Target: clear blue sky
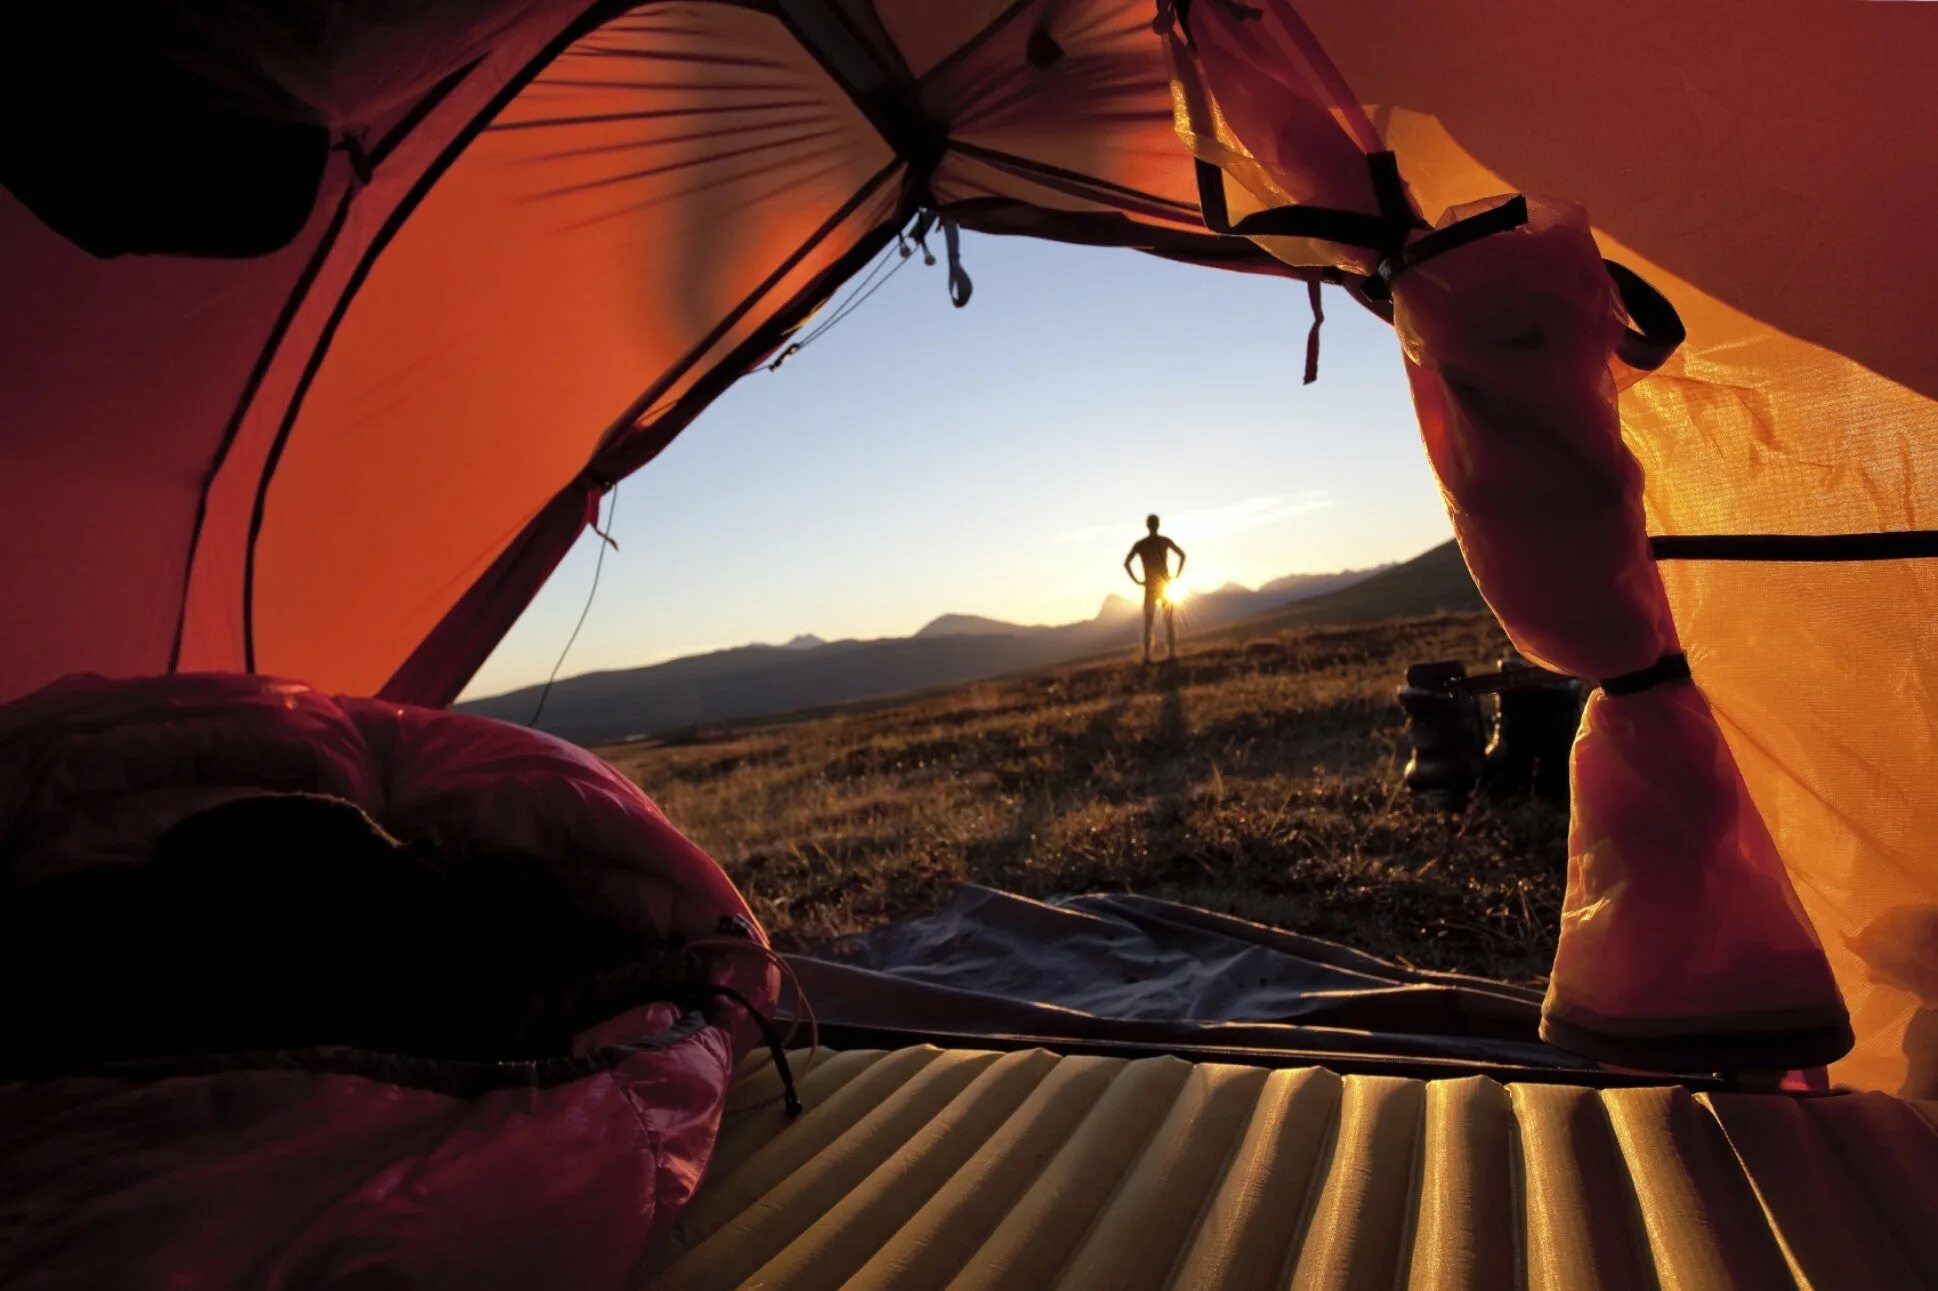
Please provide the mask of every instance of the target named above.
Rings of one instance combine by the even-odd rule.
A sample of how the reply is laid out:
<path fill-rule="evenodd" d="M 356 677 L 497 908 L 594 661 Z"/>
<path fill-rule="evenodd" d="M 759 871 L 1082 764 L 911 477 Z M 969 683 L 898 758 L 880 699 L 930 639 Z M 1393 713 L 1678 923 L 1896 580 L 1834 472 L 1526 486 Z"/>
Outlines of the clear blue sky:
<path fill-rule="evenodd" d="M 1107 593 L 1134 593 L 1119 564 L 1151 510 L 1190 555 L 1189 578 L 1200 587 L 1403 560 L 1451 533 L 1423 455 L 1391 330 L 1329 288 L 1319 383 L 1299 385 L 1308 315 L 1302 283 L 1184 266 L 1131 252 L 966 234 L 962 257 L 976 290 L 966 309 L 948 304 L 943 269 L 913 261 L 848 318 L 777 371 L 743 378 L 660 457 L 619 486 L 615 535 L 592 610 L 561 675 L 630 666 L 747 642 L 779 642 L 803 631 L 831 639 L 909 634 L 942 612 L 976 613 L 1019 622 L 1063 622 L 1094 616 Z M 585 603 L 598 541 L 587 533 L 465 692 L 473 697 L 545 680 Z"/>

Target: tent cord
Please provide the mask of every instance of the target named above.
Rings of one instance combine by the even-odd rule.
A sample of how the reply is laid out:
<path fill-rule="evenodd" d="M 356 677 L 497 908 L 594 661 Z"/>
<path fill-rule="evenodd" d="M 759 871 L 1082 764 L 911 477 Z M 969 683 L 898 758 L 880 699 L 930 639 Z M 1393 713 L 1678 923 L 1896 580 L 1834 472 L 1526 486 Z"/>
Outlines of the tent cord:
<path fill-rule="evenodd" d="M 865 280 L 858 286 L 856 293 L 831 313 L 829 317 L 810 330 L 798 345 L 802 348 L 812 343 L 848 316 L 891 278 L 904 262 L 897 262 L 887 273 L 871 283 Z M 881 263 L 887 263 L 885 258 Z"/>
<path fill-rule="evenodd" d="M 889 246 L 877 259 L 874 264 L 850 290 L 847 298 L 832 309 L 827 317 L 814 326 L 798 340 L 789 344 L 768 366 L 769 371 L 776 370 L 789 359 L 803 350 L 852 313 L 900 270 L 908 261 L 910 253 L 905 245 L 901 249 L 901 257 L 885 275 L 881 271 L 894 258 L 895 246 Z"/>
<path fill-rule="evenodd" d="M 597 590 L 605 556 L 608 548 L 616 550 L 618 545 L 611 532 L 616 509 L 618 486 L 616 482 L 611 489 L 611 497 L 603 530 L 595 521 L 591 527 L 601 540 L 587 599 L 577 622 L 540 693 L 536 706 L 526 726 L 536 729 L 554 683 L 589 614 Z"/>
<path fill-rule="evenodd" d="M 959 230 L 955 220 L 925 209 L 918 218 L 911 233 L 897 233 L 895 244 L 885 248 L 870 268 L 850 289 L 845 299 L 831 309 L 828 316 L 782 350 L 766 367 L 773 372 L 848 317 L 900 271 L 913 257 L 910 238 L 921 251 L 924 264 L 932 266 L 939 262 L 926 243 L 927 233 L 939 224 L 945 237 L 949 272 L 948 285 L 951 302 L 959 309 L 967 304 L 974 286 L 961 265 Z M 898 258 L 885 274 L 881 270 L 898 254 Z"/>
<path fill-rule="evenodd" d="M 850 315 L 863 304 L 884 285 L 908 262 L 904 259 L 896 262 L 892 268 L 864 292 L 821 325 L 803 341 L 803 345 L 817 339 L 827 331 Z"/>

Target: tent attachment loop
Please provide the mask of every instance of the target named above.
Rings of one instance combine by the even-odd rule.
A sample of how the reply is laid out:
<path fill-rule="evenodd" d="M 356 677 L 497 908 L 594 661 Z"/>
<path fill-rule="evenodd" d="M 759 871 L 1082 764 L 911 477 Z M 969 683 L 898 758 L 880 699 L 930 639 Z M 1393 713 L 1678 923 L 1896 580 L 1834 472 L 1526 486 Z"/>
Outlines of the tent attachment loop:
<path fill-rule="evenodd" d="M 957 222 L 950 216 L 944 215 L 939 217 L 945 241 L 946 254 L 948 262 L 948 289 L 952 303 L 957 309 L 966 306 L 973 292 L 973 283 L 961 265 L 960 232 Z"/>
<path fill-rule="evenodd" d="M 925 265 L 934 266 L 938 260 L 927 244 L 928 234 L 939 225 L 944 236 L 946 257 L 948 262 L 948 289 L 952 303 L 958 308 L 966 306 L 973 292 L 973 282 L 961 266 L 960 229 L 955 219 L 931 207 L 923 207 L 909 236 L 921 250 Z"/>
<path fill-rule="evenodd" d="M 1601 680 L 1599 684 L 1603 692 L 1611 696 L 1623 696 L 1635 694 L 1658 686 L 1684 683 L 1692 680 L 1692 673 L 1685 653 L 1678 651 L 1665 654 L 1648 667 L 1629 673 Z"/>
<path fill-rule="evenodd" d="M 1307 281 L 1308 298 L 1311 314 L 1311 321 L 1306 342 L 1305 361 L 1302 384 L 1309 385 L 1315 383 L 1318 377 L 1321 326 L 1325 318 L 1323 306 L 1320 278 L 1314 277 Z"/>

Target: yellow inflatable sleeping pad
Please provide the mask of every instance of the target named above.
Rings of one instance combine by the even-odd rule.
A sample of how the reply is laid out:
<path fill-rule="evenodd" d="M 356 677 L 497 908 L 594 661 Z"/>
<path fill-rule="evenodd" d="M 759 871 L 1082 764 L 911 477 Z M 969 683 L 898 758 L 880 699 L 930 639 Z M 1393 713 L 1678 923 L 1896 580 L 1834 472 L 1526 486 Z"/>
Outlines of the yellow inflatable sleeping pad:
<path fill-rule="evenodd" d="M 708 1178 L 658 1258 L 656 1288 L 1293 1288 L 1591 1291 L 1595 1288 L 1938 1288 L 1938 1107 L 1872 1094 L 1810 1096 L 1500 1083 L 1480 1076 L 1430 1081 L 1182 1061 L 927 1048 L 821 1053 L 799 1084 L 808 1110 L 790 1122 L 778 1102 L 779 1082 L 764 1054 L 742 1066 Z"/>

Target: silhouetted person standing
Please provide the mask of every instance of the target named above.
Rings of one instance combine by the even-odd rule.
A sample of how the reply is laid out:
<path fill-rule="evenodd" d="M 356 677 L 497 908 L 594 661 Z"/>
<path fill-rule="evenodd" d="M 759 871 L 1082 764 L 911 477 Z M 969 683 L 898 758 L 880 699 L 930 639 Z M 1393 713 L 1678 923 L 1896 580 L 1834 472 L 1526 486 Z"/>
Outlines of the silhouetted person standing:
<path fill-rule="evenodd" d="M 1169 660 L 1175 660 L 1177 656 L 1175 601 L 1170 592 L 1170 583 L 1184 572 L 1186 553 L 1170 539 L 1158 533 L 1160 518 L 1154 514 L 1146 517 L 1147 536 L 1135 543 L 1125 558 L 1124 567 L 1127 575 L 1144 588 L 1143 621 L 1143 663 L 1148 666 L 1152 661 L 1153 632 L 1156 614 L 1161 605 L 1163 609 Z M 1140 580 L 1131 568 L 1133 560 L 1140 561 L 1144 577 Z M 1169 555 L 1175 552 L 1179 562 L 1175 571 L 1169 569 Z"/>

